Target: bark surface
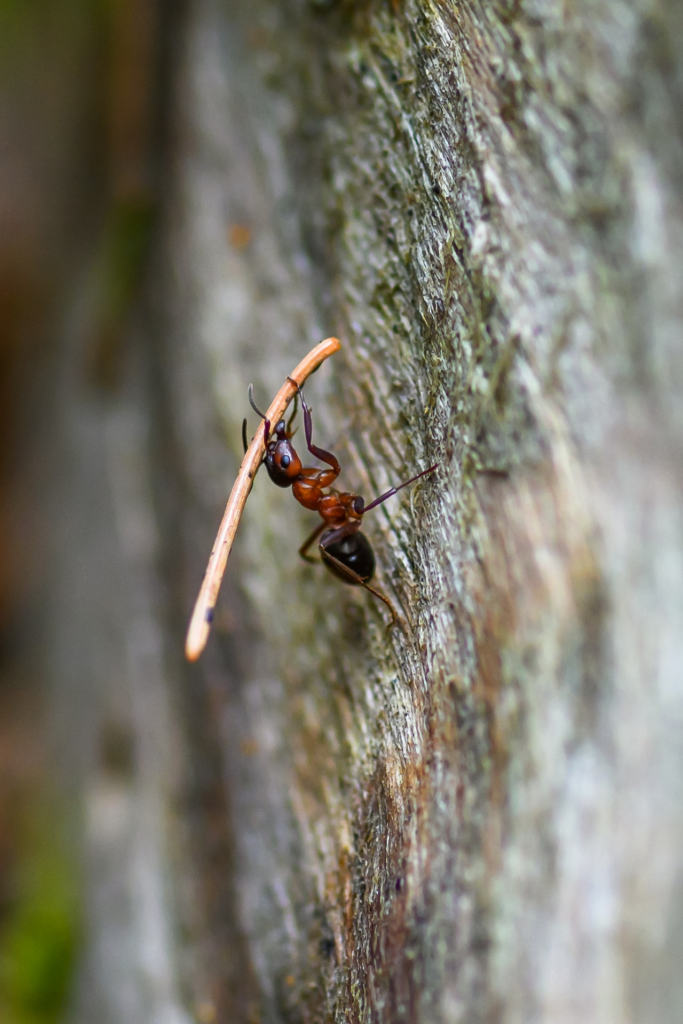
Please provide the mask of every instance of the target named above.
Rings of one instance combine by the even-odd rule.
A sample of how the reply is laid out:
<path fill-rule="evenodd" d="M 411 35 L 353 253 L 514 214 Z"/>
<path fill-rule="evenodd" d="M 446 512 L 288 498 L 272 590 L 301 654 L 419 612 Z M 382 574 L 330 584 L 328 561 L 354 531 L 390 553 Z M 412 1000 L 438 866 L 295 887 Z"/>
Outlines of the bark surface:
<path fill-rule="evenodd" d="M 677 1022 L 683 1005 L 683 587 L 682 105 L 681 8 L 668 2 L 294 2 L 193 0 L 183 32 L 163 240 L 156 263 L 158 390 L 159 510 L 178 628 L 168 654 L 179 665 L 185 623 L 240 456 L 248 383 L 264 406 L 303 354 L 322 337 L 337 334 L 344 348 L 307 386 L 317 443 L 340 454 L 343 486 L 370 498 L 437 460 L 439 471 L 370 514 L 365 527 L 378 555 L 377 583 L 400 610 L 400 624 L 389 631 L 384 607 L 296 556 L 315 519 L 259 475 L 230 559 L 210 649 L 182 682 L 190 786 L 183 807 L 193 891 L 179 910 L 204 973 L 187 969 L 186 989 L 205 1020 L 566 1023 Z"/>

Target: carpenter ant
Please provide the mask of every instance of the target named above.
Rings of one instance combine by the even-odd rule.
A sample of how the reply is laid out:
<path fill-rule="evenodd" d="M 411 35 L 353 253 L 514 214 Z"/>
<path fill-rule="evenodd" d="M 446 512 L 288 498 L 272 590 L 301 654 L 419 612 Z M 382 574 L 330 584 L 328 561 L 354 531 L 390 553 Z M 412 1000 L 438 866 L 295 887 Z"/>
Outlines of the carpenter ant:
<path fill-rule="evenodd" d="M 399 491 L 437 468 L 436 464 L 385 492 L 367 506 L 360 495 L 338 491 L 332 486 L 341 472 L 339 462 L 333 454 L 312 443 L 312 416 L 301 387 L 297 386 L 294 409 L 287 423 L 282 418 L 271 433 L 271 423 L 254 403 L 253 388 L 249 387 L 249 400 L 252 407 L 264 422 L 264 433 L 266 446 L 265 463 L 270 479 L 279 487 L 291 487 L 296 500 L 307 509 L 318 512 L 322 520 L 298 551 L 304 561 L 315 562 L 308 552 L 314 541 L 319 538 L 318 549 L 323 562 L 329 571 L 348 584 L 361 586 L 387 605 L 392 615 L 392 625 L 397 619 L 390 600 L 368 584 L 375 572 L 375 556 L 369 540 L 361 531 L 362 517 Z M 330 468 L 304 467 L 291 441 L 292 434 L 291 425 L 297 412 L 296 399 L 301 401 L 307 450 Z M 243 441 L 246 452 L 246 418 L 243 423 Z"/>

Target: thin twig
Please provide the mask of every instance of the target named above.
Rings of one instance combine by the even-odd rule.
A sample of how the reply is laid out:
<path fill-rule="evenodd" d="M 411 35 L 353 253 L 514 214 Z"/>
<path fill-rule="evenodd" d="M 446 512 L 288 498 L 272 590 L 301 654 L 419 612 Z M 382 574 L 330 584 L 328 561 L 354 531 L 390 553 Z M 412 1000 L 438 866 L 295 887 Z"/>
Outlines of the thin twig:
<path fill-rule="evenodd" d="M 238 524 L 257 471 L 263 459 L 265 451 L 264 427 L 259 426 L 244 457 L 223 516 L 189 625 L 186 641 L 185 653 L 188 660 L 194 661 L 199 658 L 207 642 L 219 590 Z M 274 425 L 281 419 L 298 386 L 302 386 L 307 378 L 330 356 L 341 348 L 339 340 L 333 337 L 321 342 L 303 359 L 280 389 L 267 411 L 266 418 Z"/>

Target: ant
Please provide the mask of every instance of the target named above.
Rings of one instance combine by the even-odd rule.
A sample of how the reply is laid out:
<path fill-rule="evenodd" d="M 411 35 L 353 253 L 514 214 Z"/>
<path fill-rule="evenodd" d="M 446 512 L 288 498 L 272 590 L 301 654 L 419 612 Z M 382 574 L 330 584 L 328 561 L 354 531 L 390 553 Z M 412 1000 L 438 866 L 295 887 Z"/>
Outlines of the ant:
<path fill-rule="evenodd" d="M 300 556 L 306 561 L 315 562 L 308 552 L 314 541 L 319 538 L 318 549 L 323 562 L 329 571 L 348 584 L 361 586 L 387 605 L 392 615 L 392 626 L 397 618 L 390 600 L 368 584 L 375 572 L 375 556 L 369 540 L 361 531 L 363 515 L 381 504 L 399 491 L 437 468 L 438 463 L 385 492 L 367 506 L 359 494 L 338 491 L 332 486 L 341 472 L 340 464 L 333 454 L 312 443 L 312 415 L 300 386 L 291 377 L 287 378 L 298 387 L 293 411 L 287 423 L 282 419 L 276 425 L 271 436 L 271 423 L 255 404 L 253 397 L 253 386 L 249 388 L 249 403 L 263 421 L 266 447 L 265 462 L 270 479 L 279 487 L 292 487 L 294 497 L 303 507 L 319 513 L 323 520 L 299 549 Z M 294 433 L 291 426 L 297 411 L 297 398 L 301 401 L 307 450 L 330 468 L 304 467 L 291 442 Z M 243 441 L 246 452 L 246 418 L 243 422 Z"/>

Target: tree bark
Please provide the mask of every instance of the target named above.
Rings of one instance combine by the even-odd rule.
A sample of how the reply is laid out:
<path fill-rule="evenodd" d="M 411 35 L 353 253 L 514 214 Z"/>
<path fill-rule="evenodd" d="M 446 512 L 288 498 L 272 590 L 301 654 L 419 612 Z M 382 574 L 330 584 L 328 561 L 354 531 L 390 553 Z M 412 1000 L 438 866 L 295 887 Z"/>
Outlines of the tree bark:
<path fill-rule="evenodd" d="M 240 456 L 248 383 L 264 405 L 308 348 L 333 333 L 344 348 L 307 386 L 318 441 L 343 461 L 342 486 L 370 498 L 435 461 L 438 471 L 369 515 L 365 527 L 378 556 L 377 582 L 401 613 L 393 630 L 381 604 L 297 559 L 297 548 L 316 522 L 262 474 L 255 483 L 230 561 L 210 649 L 179 690 L 187 739 L 184 847 L 192 895 L 179 902 L 199 970 L 187 969 L 188 996 L 205 1020 L 435 1022 L 675 1022 L 681 1017 L 683 937 L 683 585 L 681 263 L 683 257 L 680 14 L 675 5 L 512 3 L 293 3 L 194 0 L 188 11 L 178 77 L 163 238 L 156 260 L 157 439 L 159 520 L 177 622 L 168 657 L 179 665 L 184 626 Z"/>

